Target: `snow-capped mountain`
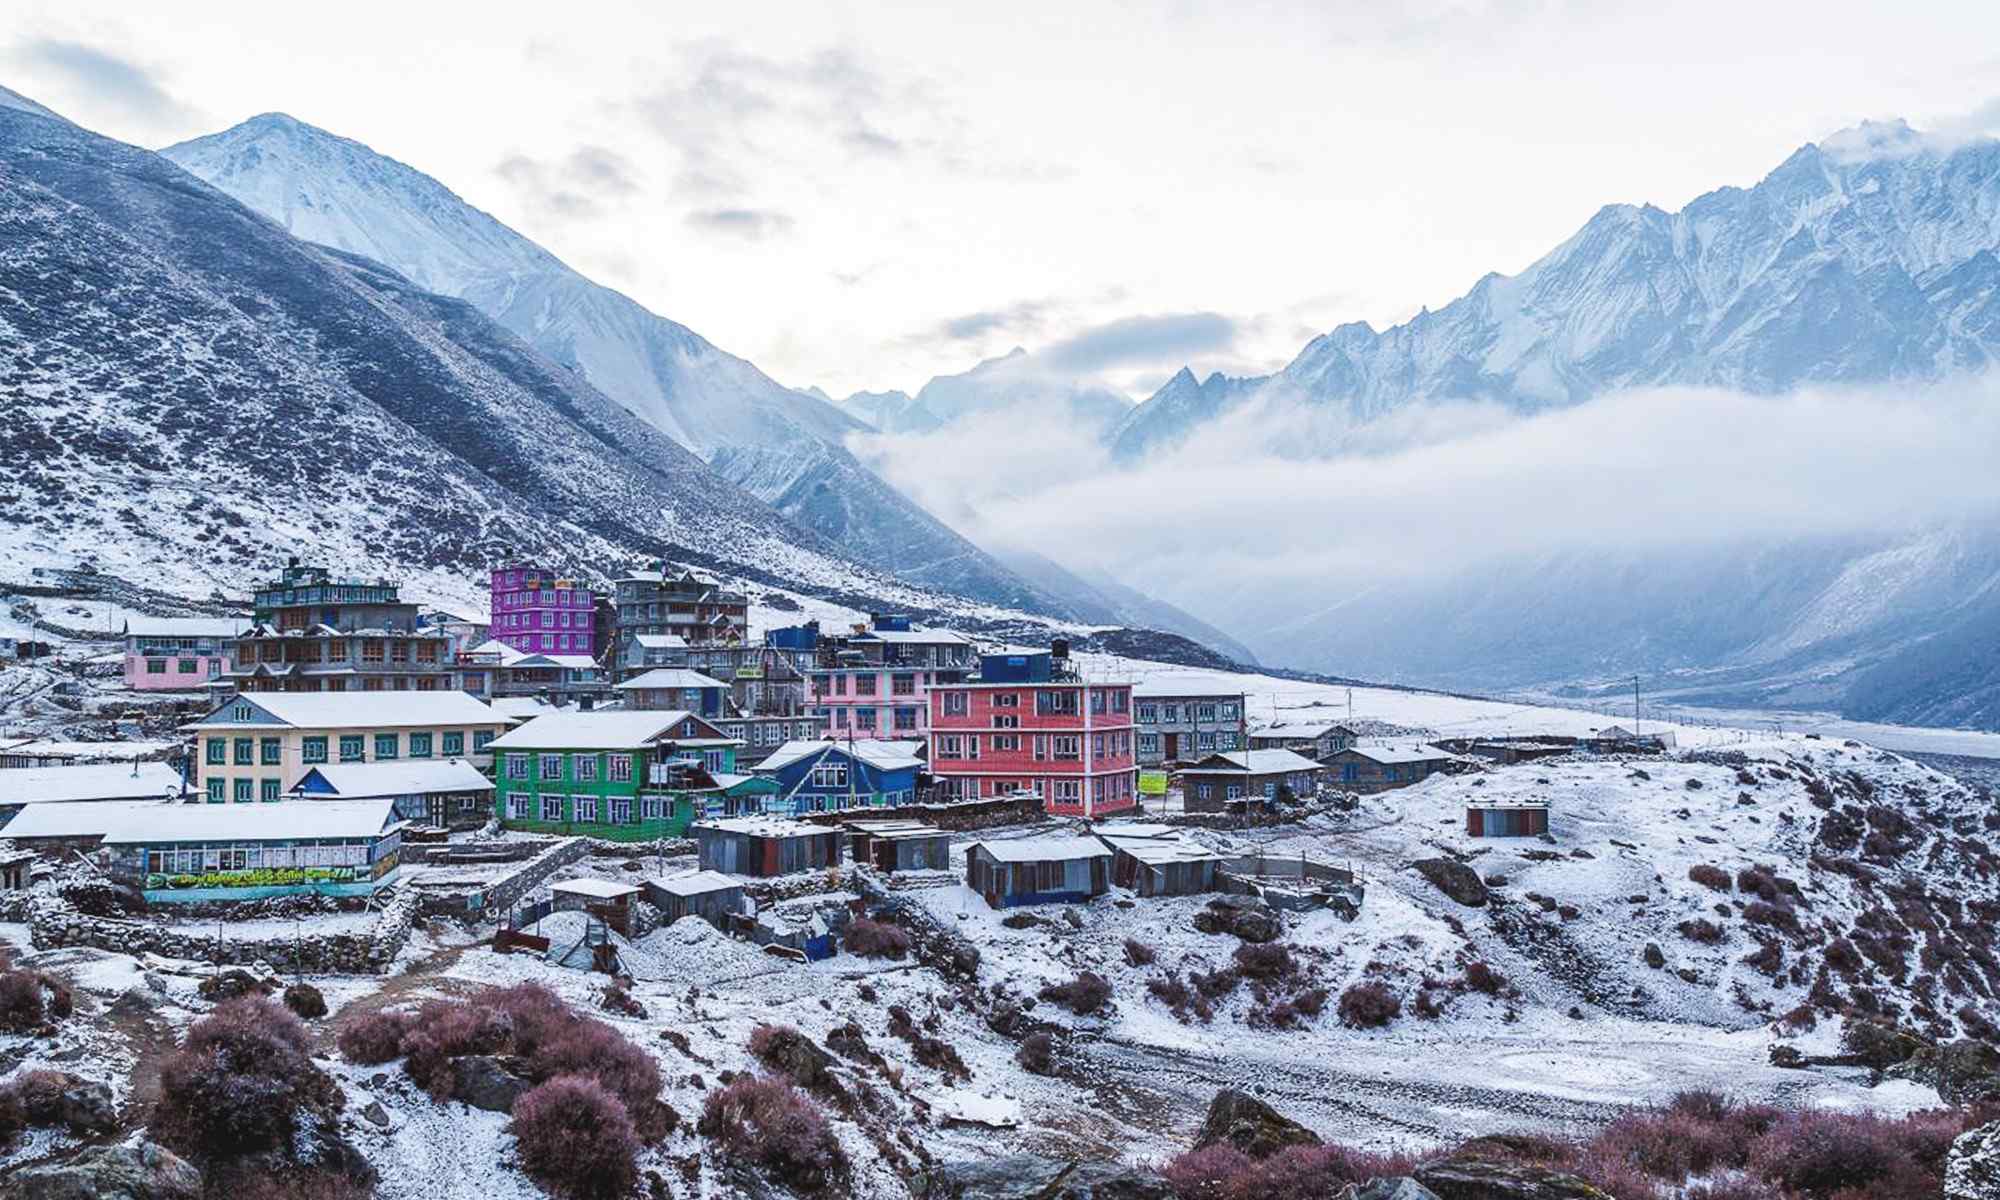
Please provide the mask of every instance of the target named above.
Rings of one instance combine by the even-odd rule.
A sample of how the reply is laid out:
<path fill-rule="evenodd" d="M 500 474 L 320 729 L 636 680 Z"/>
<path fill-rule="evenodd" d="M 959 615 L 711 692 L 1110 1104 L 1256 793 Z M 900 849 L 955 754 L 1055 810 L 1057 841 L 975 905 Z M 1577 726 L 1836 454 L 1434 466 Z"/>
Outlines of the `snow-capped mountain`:
<path fill-rule="evenodd" d="M 752 583 L 789 588 L 846 603 L 979 618 L 1020 617 L 871 571 L 719 476 L 696 456 L 463 301 L 430 293 L 373 261 L 307 244 L 161 157 L 12 104 L 0 108 L 0 395 L 5 395 L 9 434 L 0 440 L 0 554 L 14 583 L 36 568 L 78 565 L 180 595 L 235 594 L 274 563 L 302 550 L 343 570 L 408 578 L 416 594 L 449 597 L 498 556 L 514 552 L 588 569 L 666 555 Z"/>
<path fill-rule="evenodd" d="M 985 360 L 960 374 L 934 377 L 899 409 L 878 402 L 876 408 L 888 423 L 874 422 L 884 432 L 923 432 L 982 416 L 1001 417 L 1009 421 L 1051 419 L 1089 430 L 1104 429 L 1124 418 L 1134 407 L 1127 398 L 1105 387 L 1063 371 L 1053 370 L 1018 346 L 1005 355 Z M 854 397 L 847 402 L 854 412 Z"/>
<path fill-rule="evenodd" d="M 1985 140 L 1947 148 L 1899 122 L 1866 125 L 1801 148 L 1752 188 L 1721 187 L 1672 214 L 1649 205 L 1607 205 L 1571 238 L 1517 276 L 1487 275 L 1459 300 L 1384 331 L 1352 322 L 1315 339 L 1278 375 L 1211 403 L 1197 401 L 1178 377 L 1139 408 L 1116 436 L 1134 448 L 1173 443 L 1250 394 L 1266 389 L 1285 401 L 1327 409 L 1347 423 L 1366 423 L 1407 404 L 1459 400 L 1491 401 L 1527 412 L 1581 403 L 1612 389 L 1647 384 L 1702 384 L 1773 393 L 1805 383 L 1931 376 L 1991 364 L 2000 352 L 2000 142 Z"/>
<path fill-rule="evenodd" d="M 785 387 L 690 330 L 583 276 L 425 174 L 356 143 L 279 114 L 265 114 L 222 132 L 169 147 L 160 153 L 303 239 L 381 262 L 423 289 L 465 299 L 556 363 L 576 371 L 595 387 L 789 517 L 862 559 L 925 586 L 949 589 L 990 602 L 1070 615 L 1063 603 L 1042 594 L 872 474 L 840 442 L 863 425 L 815 395 Z M 884 544 L 901 552 L 880 556 Z"/>
<path fill-rule="evenodd" d="M 1107 433 L 1106 440 L 1115 459 L 1128 462 L 1143 459 L 1150 451 L 1178 442 L 1186 433 L 1227 411 L 1234 403 L 1263 385 L 1266 377 L 1230 377 L 1216 371 L 1199 381 L 1191 370 L 1184 366 L 1145 402 L 1128 410 Z"/>

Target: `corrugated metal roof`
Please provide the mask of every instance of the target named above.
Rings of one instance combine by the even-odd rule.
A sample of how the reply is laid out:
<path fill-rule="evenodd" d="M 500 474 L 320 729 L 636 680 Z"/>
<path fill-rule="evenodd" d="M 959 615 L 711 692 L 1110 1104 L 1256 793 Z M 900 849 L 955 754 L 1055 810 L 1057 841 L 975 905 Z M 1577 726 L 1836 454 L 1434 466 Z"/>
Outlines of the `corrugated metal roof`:
<path fill-rule="evenodd" d="M 1064 860 L 1080 858 L 1106 857 L 1112 855 L 1112 850 L 1096 838 L 1084 836 L 1056 836 L 1002 841 L 975 842 L 997 861 L 1013 863 Z"/>
<path fill-rule="evenodd" d="M 246 728 L 244 724 L 215 721 L 216 714 L 239 702 L 247 702 L 273 715 L 277 725 L 306 729 L 497 725 L 506 724 L 506 718 L 478 699 L 461 691 L 387 691 L 377 692 L 305 693 L 256 692 L 233 698 L 214 709 L 208 717 L 190 727 L 198 729 Z"/>
<path fill-rule="evenodd" d="M 619 690 L 638 689 L 661 689 L 665 688 L 692 689 L 727 688 L 729 685 L 698 671 L 684 668 L 656 668 L 625 682 L 616 685 Z"/>
<path fill-rule="evenodd" d="M 10 839 L 100 837 L 112 844 L 362 838 L 379 835 L 393 820 L 393 799 L 329 800 L 330 801 L 225 804 L 112 801 L 35 805 L 25 809 L 10 822 L 4 832 Z"/>
<path fill-rule="evenodd" d="M 1287 749 L 1260 749 L 1212 754 L 1195 765 L 1181 769 L 1183 774 L 1246 774 L 1261 775 L 1323 770 L 1322 764 Z M 1214 759 L 1225 760 L 1227 765 L 1210 765 Z"/>
<path fill-rule="evenodd" d="M 333 788 L 338 798 L 349 799 L 401 796 L 424 793 L 490 790 L 494 785 L 481 771 L 462 759 L 436 761 L 385 761 L 344 764 L 325 764 L 312 767 L 307 776 L 317 775 Z"/>
<path fill-rule="evenodd" d="M 639 749 L 676 730 L 691 714 L 682 709 L 640 712 L 596 712 L 562 711 L 535 717 L 493 740 L 491 750 Z"/>
<path fill-rule="evenodd" d="M 742 881 L 713 870 L 704 870 L 660 880 L 658 885 L 673 896 L 689 897 L 727 890 L 740 890 L 743 886 Z"/>
<path fill-rule="evenodd" d="M 181 786 L 180 774 L 162 762 L 0 769 L 0 805 L 76 802 L 100 802 L 124 799 L 152 799 L 179 793 Z"/>
<path fill-rule="evenodd" d="M 853 758 L 883 771 L 923 767 L 923 762 L 914 754 L 919 742 L 858 739 L 851 743 Z M 761 772 L 771 772 L 824 751 L 836 751 L 843 755 L 849 752 L 850 743 L 843 741 L 815 740 L 796 740 L 787 742 L 754 767 Z"/>
<path fill-rule="evenodd" d="M 640 890 L 637 886 L 592 878 L 580 878 L 549 884 L 551 892 L 607 899 L 629 896 Z"/>
<path fill-rule="evenodd" d="M 133 616 L 125 621 L 125 633 L 129 636 L 162 637 L 233 637 L 248 630 L 251 623 L 245 618 L 170 617 Z"/>

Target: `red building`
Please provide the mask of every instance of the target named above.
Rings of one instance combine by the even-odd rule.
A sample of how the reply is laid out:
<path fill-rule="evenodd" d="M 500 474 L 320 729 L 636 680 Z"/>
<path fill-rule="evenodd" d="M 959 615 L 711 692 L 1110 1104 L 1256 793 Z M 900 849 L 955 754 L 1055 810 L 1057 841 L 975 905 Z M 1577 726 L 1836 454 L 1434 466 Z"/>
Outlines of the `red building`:
<path fill-rule="evenodd" d="M 1137 806 L 1132 684 L 1085 679 L 1070 667 L 1064 646 L 1055 649 L 982 655 L 979 675 L 963 683 L 934 683 L 928 690 L 930 770 L 950 798 L 1003 796 L 1023 789 L 1038 793 L 1049 813 L 1096 818 L 1130 810 Z"/>

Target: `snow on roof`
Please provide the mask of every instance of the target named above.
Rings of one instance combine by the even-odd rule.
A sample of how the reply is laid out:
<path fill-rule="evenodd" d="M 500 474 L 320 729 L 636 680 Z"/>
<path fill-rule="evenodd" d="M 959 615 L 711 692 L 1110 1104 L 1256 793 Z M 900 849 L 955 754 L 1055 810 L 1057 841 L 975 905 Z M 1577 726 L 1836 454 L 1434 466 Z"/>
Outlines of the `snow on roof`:
<path fill-rule="evenodd" d="M 1193 766 L 1183 768 L 1182 773 L 1206 774 L 1235 772 L 1259 775 L 1321 770 L 1321 764 L 1287 749 L 1260 749 L 1247 751 L 1224 752 L 1211 755 Z M 1225 764 L 1209 765 L 1219 758 Z"/>
<path fill-rule="evenodd" d="M 636 893 L 640 890 L 637 886 L 593 878 L 579 878 L 550 884 L 550 892 L 607 899 L 626 897 Z"/>
<path fill-rule="evenodd" d="M 721 818 L 699 822 L 692 828 L 763 837 L 791 837 L 817 835 L 839 832 L 829 827 L 765 815 L 749 815 L 732 818 Z"/>
<path fill-rule="evenodd" d="M 505 697 L 492 700 L 489 705 L 497 712 L 511 721 L 518 723 L 535 717 L 560 711 L 559 707 L 537 697 Z"/>
<path fill-rule="evenodd" d="M 40 804 L 83 801 L 98 802 L 126 799 L 152 799 L 181 792 L 180 774 L 162 762 L 148 762 L 49 767 L 0 769 L 0 805 Z"/>
<path fill-rule="evenodd" d="M 70 838 L 100 836 L 109 844 L 371 838 L 380 834 L 393 820 L 394 801 L 387 798 L 337 801 L 222 804 L 121 801 L 36 805 L 26 808 L 5 827 L 9 838 Z"/>
<path fill-rule="evenodd" d="M 1254 739 L 1314 739 L 1332 730 L 1349 728 L 1340 722 L 1330 719 L 1320 721 L 1293 721 L 1277 723 L 1251 731 L 1249 736 Z"/>
<path fill-rule="evenodd" d="M 682 709 L 639 712 L 597 712 L 563 711 L 538 716 L 496 738 L 490 745 L 491 749 L 639 749 L 672 732 L 692 715 Z"/>
<path fill-rule="evenodd" d="M 1466 798 L 1465 805 L 1468 809 L 1546 809 L 1550 807 L 1550 800 L 1545 796 L 1528 796 L 1491 795 L 1487 796 L 1471 796 Z"/>
<path fill-rule="evenodd" d="M 972 639 L 952 631 L 939 629 L 923 629 L 919 630 L 872 630 L 856 635 L 854 640 L 872 640 L 894 644 L 953 644 L 972 645 Z"/>
<path fill-rule="evenodd" d="M 439 761 L 399 760 L 344 764 L 326 764 L 312 767 L 307 775 L 317 775 L 334 789 L 335 796 L 346 799 L 401 796 L 428 793 L 491 790 L 495 785 L 480 771 L 461 758 Z"/>
<path fill-rule="evenodd" d="M 1349 751 L 1378 763 L 1387 764 L 1445 760 L 1451 758 L 1450 754 L 1421 744 L 1411 743 L 1394 744 L 1386 743 L 1358 742 Z"/>
<path fill-rule="evenodd" d="M 730 686 L 699 671 L 683 668 L 656 668 L 625 682 L 616 685 L 619 690 L 636 689 L 660 689 L 664 688 L 691 689 L 725 688 Z"/>
<path fill-rule="evenodd" d="M 1166 676 L 1146 680 L 1135 685 L 1134 698 L 1147 699 L 1202 697 L 1220 697 L 1235 698 L 1243 695 L 1245 690 L 1240 681 L 1206 676 Z"/>
<path fill-rule="evenodd" d="M 1100 835 L 1114 850 L 1128 855 L 1148 865 L 1162 865 L 1179 862 L 1219 861 L 1230 856 L 1193 842 L 1152 838 L 1120 838 L 1110 835 Z"/>
<path fill-rule="evenodd" d="M 0 742 L 0 748 L 12 755 L 53 758 L 67 757 L 125 761 L 174 749 L 179 743 L 167 741 L 109 741 L 99 742 L 40 740 L 30 738 L 14 742 Z"/>
<path fill-rule="evenodd" d="M 756 770 L 764 772 L 774 771 L 822 752 L 833 751 L 846 756 L 851 750 L 853 758 L 881 770 L 895 770 L 923 766 L 915 751 L 922 743 L 904 741 L 869 740 L 858 739 L 852 742 L 821 740 L 796 740 L 787 742 L 755 766 Z"/>
<path fill-rule="evenodd" d="M 660 880 L 658 885 L 672 896 L 689 897 L 727 890 L 741 890 L 743 882 L 714 870 L 704 870 Z"/>
<path fill-rule="evenodd" d="M 505 717 L 477 698 L 460 691 L 389 691 L 379 692 L 295 693 L 258 692 L 245 694 L 224 702 L 192 728 L 236 728 L 242 725 L 214 720 L 218 713 L 240 701 L 255 705 L 275 718 L 275 724 L 304 729 L 495 725 L 505 724 Z"/>
<path fill-rule="evenodd" d="M 645 649 L 683 649 L 688 647 L 689 643 L 679 635 L 667 634 L 635 634 L 634 642 Z"/>
<path fill-rule="evenodd" d="M 242 618 L 218 618 L 206 617 L 180 618 L 133 615 L 125 623 L 125 633 L 129 636 L 160 637 L 233 637 L 249 629 L 249 621 Z"/>
<path fill-rule="evenodd" d="M 1085 836 L 1052 836 L 1001 841 L 984 841 L 975 843 L 997 861 L 1010 863 L 1052 861 L 1110 856 L 1113 851 L 1097 838 Z"/>

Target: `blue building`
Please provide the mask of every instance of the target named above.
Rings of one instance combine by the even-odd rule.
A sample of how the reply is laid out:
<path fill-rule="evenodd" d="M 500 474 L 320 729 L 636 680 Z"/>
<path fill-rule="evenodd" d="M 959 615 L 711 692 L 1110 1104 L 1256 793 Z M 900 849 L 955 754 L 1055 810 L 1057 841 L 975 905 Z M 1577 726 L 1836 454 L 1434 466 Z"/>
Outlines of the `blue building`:
<path fill-rule="evenodd" d="M 660 711 L 681 710 L 709 719 L 733 715 L 730 699 L 730 685 L 698 671 L 684 668 L 657 668 L 615 686 L 624 696 L 627 709 L 631 711 Z"/>
<path fill-rule="evenodd" d="M 783 815 L 908 804 L 915 800 L 918 775 L 923 768 L 919 742 L 856 740 L 850 741 L 791 741 L 755 766 L 756 773 L 775 781 L 778 790 L 767 802 L 767 811 Z"/>

